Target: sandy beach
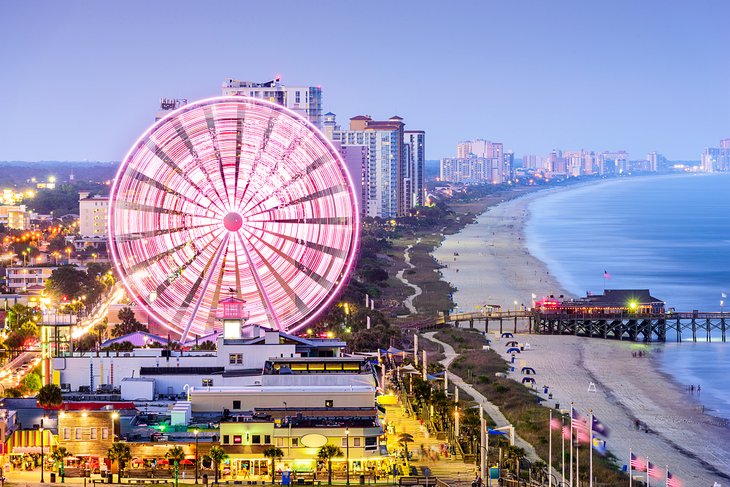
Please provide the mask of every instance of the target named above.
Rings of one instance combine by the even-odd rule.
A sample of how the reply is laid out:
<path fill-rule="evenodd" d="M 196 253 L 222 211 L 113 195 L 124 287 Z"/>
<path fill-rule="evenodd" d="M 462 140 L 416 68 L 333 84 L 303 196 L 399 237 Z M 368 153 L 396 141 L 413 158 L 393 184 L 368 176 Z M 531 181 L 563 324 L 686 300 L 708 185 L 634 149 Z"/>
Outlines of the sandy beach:
<path fill-rule="evenodd" d="M 590 408 L 611 430 L 607 445 L 622 465 L 628 463 L 629 449 L 665 470 L 665 466 L 683 481 L 684 486 L 711 486 L 715 481 L 730 485 L 730 431 L 726 422 L 704 413 L 695 397 L 660 372 L 656 359 L 663 346 L 565 336 L 520 335 L 517 340 L 530 343 L 531 349 L 518 356 L 515 379 L 521 380 L 520 368 L 527 365 L 536 369 L 538 386 L 548 385 L 553 396 L 550 405 L 557 403 L 568 409 L 571 401 L 585 415 Z M 448 267 L 442 269 L 442 277 L 458 289 L 453 296 L 461 312 L 471 311 L 485 304 L 499 304 L 505 309 L 514 309 L 516 300 L 519 306 L 531 306 L 533 293 L 538 296 L 566 294 L 543 263 L 529 254 L 524 244 L 523 228 L 530 202 L 547 192 L 536 192 L 492 207 L 479 217 L 476 223 L 445 239 L 441 247 L 434 251 L 434 257 Z M 494 349 L 506 356 L 504 343 L 496 338 Z M 641 350 L 648 353 L 648 357 L 634 358 L 631 353 Z M 637 419 L 648 427 L 648 431 L 634 427 Z M 589 383 L 595 383 L 596 392 L 589 392 Z M 665 479 L 660 479 L 651 482 L 659 486 Z"/>

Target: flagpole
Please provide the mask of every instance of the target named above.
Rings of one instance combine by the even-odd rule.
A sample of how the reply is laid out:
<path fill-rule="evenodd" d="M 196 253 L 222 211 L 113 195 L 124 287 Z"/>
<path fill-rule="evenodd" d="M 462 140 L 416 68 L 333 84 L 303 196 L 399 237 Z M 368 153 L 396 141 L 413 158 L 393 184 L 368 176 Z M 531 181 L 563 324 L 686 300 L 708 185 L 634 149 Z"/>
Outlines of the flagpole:
<path fill-rule="evenodd" d="M 569 472 L 570 474 L 569 487 L 573 487 L 573 404 L 571 401 L 570 414 L 570 467 Z"/>
<path fill-rule="evenodd" d="M 667 487 L 669 486 L 668 481 L 669 470 L 668 469 L 668 465 L 664 466 L 666 467 L 665 482 L 665 486 Z"/>
<path fill-rule="evenodd" d="M 590 439 L 589 450 L 589 487 L 593 487 L 593 416 L 592 409 L 588 411 L 590 416 L 589 423 L 589 435 Z"/>
<path fill-rule="evenodd" d="M 485 419 L 484 414 L 483 408 L 480 404 L 480 423 L 481 435 L 480 476 L 483 482 L 486 477 L 486 463 L 487 447 L 486 443 L 488 435 L 487 427 L 487 423 Z"/>
<path fill-rule="evenodd" d="M 650 483 L 649 466 L 649 458 L 647 455 L 646 464 L 646 469 L 647 487 L 650 487 Z"/>
<path fill-rule="evenodd" d="M 549 412 L 549 457 L 548 468 L 549 466 L 548 473 L 552 475 L 552 409 L 550 409 Z M 562 430 L 561 433 L 562 435 Z"/>
<path fill-rule="evenodd" d="M 632 463 L 633 455 L 631 447 L 630 449 L 629 468 L 629 487 L 632 487 Z"/>
<path fill-rule="evenodd" d="M 561 469 L 562 481 L 564 484 L 565 478 L 565 466 L 564 462 L 565 458 L 565 442 L 564 433 L 565 419 L 564 414 L 561 414 L 562 421 L 561 434 L 561 441 L 562 445 L 561 450 Z"/>
<path fill-rule="evenodd" d="M 580 487 L 579 472 L 579 443 L 577 440 L 575 449 L 576 453 L 576 471 L 575 476 L 576 474 L 575 485 L 576 487 Z"/>

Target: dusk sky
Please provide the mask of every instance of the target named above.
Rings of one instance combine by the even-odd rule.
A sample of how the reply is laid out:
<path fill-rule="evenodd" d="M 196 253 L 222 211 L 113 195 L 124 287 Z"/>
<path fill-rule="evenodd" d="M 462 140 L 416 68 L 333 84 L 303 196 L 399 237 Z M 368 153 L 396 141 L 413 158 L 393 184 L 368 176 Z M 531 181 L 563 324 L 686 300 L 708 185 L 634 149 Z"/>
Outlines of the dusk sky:
<path fill-rule="evenodd" d="M 224 77 L 264 82 L 281 73 L 283 84 L 322 86 L 325 111 L 333 111 L 344 126 L 352 115 L 368 114 L 376 118 L 404 116 L 407 128 L 427 130 L 427 158 L 432 159 L 455 155 L 457 141 L 478 137 L 501 142 L 519 158 L 525 153 L 545 154 L 553 149 L 628 150 L 632 159 L 640 159 L 653 149 L 672 159 L 698 160 L 702 149 L 730 136 L 730 30 L 726 28 L 730 1 L 553 1 L 397 2 L 297 1 L 257 2 L 145 1 L 102 2 L 1 0 L 0 5 L 0 160 L 120 160 L 137 137 L 153 122 L 160 97 L 201 98 L 218 95 Z"/>

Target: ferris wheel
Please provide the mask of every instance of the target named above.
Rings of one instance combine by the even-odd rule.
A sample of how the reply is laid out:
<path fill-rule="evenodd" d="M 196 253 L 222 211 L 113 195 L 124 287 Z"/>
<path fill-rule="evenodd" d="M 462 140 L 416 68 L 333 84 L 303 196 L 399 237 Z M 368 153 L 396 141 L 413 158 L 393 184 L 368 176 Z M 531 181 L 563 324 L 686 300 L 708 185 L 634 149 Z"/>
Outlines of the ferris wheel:
<path fill-rule="evenodd" d="M 181 340 L 213 331 L 217 303 L 232 293 L 245 301 L 250 322 L 289 332 L 305 326 L 335 299 L 353 265 L 359 233 L 359 214 L 351 180 L 337 149 L 308 121 L 288 109 L 263 100 L 239 96 L 212 98 L 186 105 L 160 120 L 142 135 L 123 160 L 110 192 L 109 237 L 111 257 L 129 293 L 155 320 L 181 336 Z"/>

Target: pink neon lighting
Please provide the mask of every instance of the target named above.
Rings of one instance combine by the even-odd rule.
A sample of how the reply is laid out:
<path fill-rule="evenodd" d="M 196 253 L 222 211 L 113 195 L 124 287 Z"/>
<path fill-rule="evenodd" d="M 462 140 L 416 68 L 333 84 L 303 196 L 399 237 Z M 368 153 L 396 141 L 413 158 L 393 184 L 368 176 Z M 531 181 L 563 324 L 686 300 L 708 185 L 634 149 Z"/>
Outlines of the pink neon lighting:
<path fill-rule="evenodd" d="M 138 139 L 121 164 L 112 188 L 109 213 L 109 236 L 112 259 L 130 295 L 158 321 L 183 337 L 212 331 L 218 301 L 234 289 L 250 313 L 250 322 L 290 331 L 306 326 L 336 298 L 353 267 L 360 230 L 359 212 L 350 176 L 336 148 L 310 123 L 290 110 L 263 100 L 237 96 L 206 99 L 181 107 L 153 125 Z"/>

